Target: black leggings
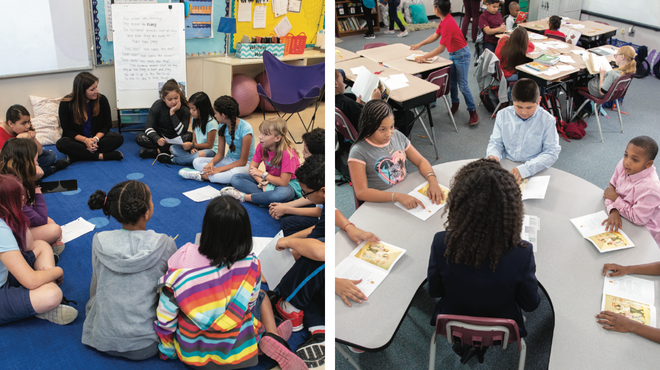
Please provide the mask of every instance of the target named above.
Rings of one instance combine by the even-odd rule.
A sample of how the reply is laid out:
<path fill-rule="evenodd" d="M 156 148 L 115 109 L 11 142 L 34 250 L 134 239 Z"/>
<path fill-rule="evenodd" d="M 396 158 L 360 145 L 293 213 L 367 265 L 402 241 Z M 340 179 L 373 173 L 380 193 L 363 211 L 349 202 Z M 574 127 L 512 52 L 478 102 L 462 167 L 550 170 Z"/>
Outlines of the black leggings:
<path fill-rule="evenodd" d="M 91 161 L 98 160 L 99 154 L 112 152 L 117 150 L 123 143 L 124 139 L 121 134 L 114 132 L 108 132 L 98 141 L 98 150 L 93 153 L 89 152 L 84 142 L 80 142 L 68 137 L 61 137 L 56 143 L 56 147 L 58 151 L 68 156 L 72 159 L 78 161 L 84 160 Z"/>
<path fill-rule="evenodd" d="M 148 149 L 160 149 L 160 153 L 170 153 L 169 148 L 172 144 L 166 144 L 163 146 L 159 146 L 155 143 L 144 133 L 136 134 L 136 142 L 140 147 Z M 192 142 L 192 132 L 186 132 L 181 134 L 182 142 Z"/>

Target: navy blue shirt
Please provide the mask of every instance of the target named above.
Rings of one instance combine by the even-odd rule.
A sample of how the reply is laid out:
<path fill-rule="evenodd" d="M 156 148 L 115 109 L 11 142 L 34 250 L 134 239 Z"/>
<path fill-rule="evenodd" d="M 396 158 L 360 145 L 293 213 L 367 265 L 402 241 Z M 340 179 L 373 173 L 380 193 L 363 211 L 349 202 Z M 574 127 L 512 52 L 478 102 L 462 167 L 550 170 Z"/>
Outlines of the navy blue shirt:
<path fill-rule="evenodd" d="M 322 212 L 317 223 L 307 237 L 308 238 L 314 238 L 319 240 L 323 242 L 325 242 L 325 207 L 322 207 Z"/>

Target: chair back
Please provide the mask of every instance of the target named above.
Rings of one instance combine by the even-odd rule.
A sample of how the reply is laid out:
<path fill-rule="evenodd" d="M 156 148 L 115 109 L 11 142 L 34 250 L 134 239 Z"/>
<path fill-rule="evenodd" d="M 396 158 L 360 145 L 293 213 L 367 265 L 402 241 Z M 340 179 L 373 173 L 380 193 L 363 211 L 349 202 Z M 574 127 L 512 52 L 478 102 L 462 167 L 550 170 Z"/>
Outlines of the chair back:
<path fill-rule="evenodd" d="M 604 103 L 606 102 L 619 99 L 624 97 L 631 83 L 633 78 L 633 74 L 626 74 L 628 75 L 623 75 L 616 80 L 602 99 Z"/>
<path fill-rule="evenodd" d="M 340 133 L 344 138 L 353 142 L 357 141 L 358 134 L 356 130 L 350 121 L 345 115 L 339 108 L 335 107 L 335 127 L 336 131 Z"/>
<path fill-rule="evenodd" d="M 509 319 L 479 317 L 475 317 L 459 315 L 447 315 L 441 314 L 437 316 L 436 327 L 436 335 L 440 335 L 447 338 L 449 343 L 459 343 L 477 348 L 488 346 L 500 345 L 502 349 L 506 349 L 509 343 L 517 343 L 519 351 L 521 348 L 521 340 L 517 323 L 513 320 Z"/>
<path fill-rule="evenodd" d="M 549 38 L 558 40 L 563 42 L 567 41 L 564 39 L 566 38 L 559 35 L 550 34 L 544 35 Z"/>
<path fill-rule="evenodd" d="M 602 24 L 604 25 L 608 25 L 609 27 L 609 23 L 608 23 L 601 21 L 593 21 L 596 23 Z"/>
<path fill-rule="evenodd" d="M 439 89 L 436 93 L 436 98 L 439 98 L 450 93 L 450 88 L 451 66 L 447 66 L 431 73 L 427 78 L 427 81 L 437 85 Z"/>
<path fill-rule="evenodd" d="M 368 43 L 363 46 L 363 50 L 366 50 L 379 47 L 386 46 L 389 44 L 382 42 L 377 42 L 375 43 Z"/>

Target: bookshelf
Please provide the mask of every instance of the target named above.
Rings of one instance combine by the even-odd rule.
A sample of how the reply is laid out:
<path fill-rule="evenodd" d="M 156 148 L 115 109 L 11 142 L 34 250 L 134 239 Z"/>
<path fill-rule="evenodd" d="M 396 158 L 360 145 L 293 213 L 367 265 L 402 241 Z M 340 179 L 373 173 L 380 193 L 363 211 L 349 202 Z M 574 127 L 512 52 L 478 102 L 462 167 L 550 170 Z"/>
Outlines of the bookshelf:
<path fill-rule="evenodd" d="M 361 2 L 353 0 L 336 0 L 335 3 L 336 21 L 336 25 L 335 29 L 337 37 L 342 37 L 363 34 L 367 32 L 367 27 L 361 28 L 360 29 L 359 22 L 364 19 L 364 11 L 368 9 L 363 6 Z M 371 17 L 374 23 L 374 33 L 380 32 L 379 21 L 377 6 L 372 9 L 372 13 Z"/>

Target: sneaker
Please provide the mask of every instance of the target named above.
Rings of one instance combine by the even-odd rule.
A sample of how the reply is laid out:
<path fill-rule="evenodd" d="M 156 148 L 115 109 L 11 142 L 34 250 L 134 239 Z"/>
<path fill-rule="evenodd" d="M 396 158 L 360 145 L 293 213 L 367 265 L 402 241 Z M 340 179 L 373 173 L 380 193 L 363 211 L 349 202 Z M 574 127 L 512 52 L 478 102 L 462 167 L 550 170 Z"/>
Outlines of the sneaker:
<path fill-rule="evenodd" d="M 321 366 L 325 363 L 325 333 L 318 333 L 311 336 L 304 344 L 300 346 L 296 352 L 296 355 L 300 357 L 306 364 L 310 368 L 315 368 Z"/>
<path fill-rule="evenodd" d="M 385 29 L 384 34 L 395 34 L 395 31 L 393 30 L 388 30 L 390 29 L 386 30 Z"/>
<path fill-rule="evenodd" d="M 372 33 L 368 33 L 364 35 L 364 38 L 367 39 L 374 39 L 377 37 Z"/>
<path fill-rule="evenodd" d="M 185 179 L 193 180 L 202 182 L 203 180 L 201 177 L 201 173 L 198 171 L 194 169 L 190 168 L 183 168 L 179 170 L 178 174 Z"/>
<path fill-rule="evenodd" d="M 53 253 L 55 256 L 59 256 L 63 251 L 65 248 L 65 244 L 60 241 L 59 241 L 52 245 Z"/>
<path fill-rule="evenodd" d="M 54 172 L 62 170 L 68 167 L 70 163 L 67 159 L 59 159 L 61 160 L 57 160 L 52 166 L 53 166 L 55 170 Z"/>
<path fill-rule="evenodd" d="M 142 159 L 155 158 L 157 157 L 158 153 L 157 149 L 152 149 L 142 148 L 139 154 Z"/>
<path fill-rule="evenodd" d="M 290 320 L 284 320 L 277 328 L 278 335 L 282 338 L 282 339 L 287 340 L 291 337 L 292 331 L 292 324 Z"/>
<path fill-rule="evenodd" d="M 306 370 L 308 368 L 305 362 L 293 352 L 286 341 L 276 335 L 269 333 L 264 333 L 258 345 L 261 351 L 270 358 L 276 361 L 283 370 Z"/>
<path fill-rule="evenodd" d="M 479 118 L 477 113 L 476 110 L 471 110 L 473 111 L 469 111 L 470 118 L 469 119 L 469 125 L 472 126 L 477 125 L 479 122 Z"/>
<path fill-rule="evenodd" d="M 64 298 L 63 297 L 62 303 L 55 308 L 49 311 L 39 314 L 35 315 L 37 318 L 46 320 L 54 323 L 60 325 L 65 325 L 69 324 L 75 320 L 79 312 L 74 308 L 68 305 L 69 302 L 76 304 L 78 304 L 74 301 L 69 301 Z"/>
<path fill-rule="evenodd" d="M 276 292 L 272 291 L 268 291 L 267 294 L 271 302 L 274 314 L 283 320 L 290 320 L 292 327 L 292 332 L 297 332 L 303 329 L 303 319 L 304 313 L 302 310 L 298 312 L 286 313 L 282 308 L 280 304 L 284 299 Z"/>
<path fill-rule="evenodd" d="M 156 158 L 158 161 L 158 162 L 166 164 L 173 164 L 172 159 L 172 155 L 168 153 L 159 153 Z"/>
<path fill-rule="evenodd" d="M 455 115 L 457 113 L 460 103 L 452 103 L 451 110 L 452 115 Z"/>
<path fill-rule="evenodd" d="M 401 32 L 396 36 L 399 37 L 404 37 L 408 35 L 408 31 L 406 30 L 405 30 Z"/>
<path fill-rule="evenodd" d="M 245 193 L 241 192 L 234 188 L 229 186 L 222 189 L 221 188 L 220 194 L 223 196 L 230 196 L 242 202 L 244 201 L 244 199 Z"/>

